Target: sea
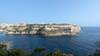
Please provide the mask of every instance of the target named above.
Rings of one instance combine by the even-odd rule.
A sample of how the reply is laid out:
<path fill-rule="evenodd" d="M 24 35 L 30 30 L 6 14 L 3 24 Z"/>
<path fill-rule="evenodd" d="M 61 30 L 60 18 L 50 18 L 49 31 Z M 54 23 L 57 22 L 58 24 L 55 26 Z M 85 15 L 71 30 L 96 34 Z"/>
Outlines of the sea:
<path fill-rule="evenodd" d="M 91 54 L 95 53 L 96 50 L 100 50 L 100 27 L 81 27 L 81 30 L 79 34 L 75 36 L 50 36 L 46 37 L 48 36 L 34 35 L 7 35 L 3 33 L 0 33 L 0 41 L 7 41 L 11 43 L 11 48 L 18 48 L 28 51 L 34 50 L 32 49 L 39 47 L 45 48 L 51 51 L 55 50 L 53 49 L 58 49 L 62 51 L 63 52 L 67 53 L 71 53 L 75 56 L 87 56 Z"/>

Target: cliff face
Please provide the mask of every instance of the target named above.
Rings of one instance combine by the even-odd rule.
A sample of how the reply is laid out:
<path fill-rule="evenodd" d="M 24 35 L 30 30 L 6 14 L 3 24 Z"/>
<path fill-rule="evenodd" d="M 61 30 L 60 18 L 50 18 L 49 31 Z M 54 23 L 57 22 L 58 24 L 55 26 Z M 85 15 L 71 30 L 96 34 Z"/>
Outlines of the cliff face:
<path fill-rule="evenodd" d="M 77 25 L 68 24 L 70 25 L 65 24 L 67 25 L 58 25 L 46 26 L 44 29 L 44 30 L 43 34 L 47 36 L 55 36 L 68 35 L 77 35 L 80 31 L 80 27 Z"/>
<path fill-rule="evenodd" d="M 42 34 L 48 36 L 52 36 L 65 35 L 75 35 L 79 33 L 80 31 L 80 27 L 78 25 L 68 24 L 22 24 L 14 25 L 10 24 L 12 25 L 7 25 L 4 27 L 5 26 L 0 26 L 0 30 L 4 31 L 6 34 Z"/>

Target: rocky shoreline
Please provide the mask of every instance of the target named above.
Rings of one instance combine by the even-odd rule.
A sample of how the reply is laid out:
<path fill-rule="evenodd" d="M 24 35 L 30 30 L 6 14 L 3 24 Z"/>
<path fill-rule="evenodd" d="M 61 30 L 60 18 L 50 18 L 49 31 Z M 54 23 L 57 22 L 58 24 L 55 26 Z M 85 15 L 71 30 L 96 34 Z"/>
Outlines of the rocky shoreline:
<path fill-rule="evenodd" d="M 73 24 L 6 24 L 2 25 L 2 23 L 0 26 L 0 30 L 6 34 L 33 34 L 34 35 L 38 34 L 42 34 L 46 36 L 55 36 L 68 35 L 78 35 L 76 34 L 80 33 L 80 26 Z"/>

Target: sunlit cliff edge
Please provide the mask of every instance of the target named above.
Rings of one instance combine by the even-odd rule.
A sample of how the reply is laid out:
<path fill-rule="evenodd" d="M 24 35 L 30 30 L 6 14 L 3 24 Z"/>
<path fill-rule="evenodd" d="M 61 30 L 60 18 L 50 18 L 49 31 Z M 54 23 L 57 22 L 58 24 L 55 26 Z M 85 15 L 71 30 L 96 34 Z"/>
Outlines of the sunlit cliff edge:
<path fill-rule="evenodd" d="M 79 25 L 71 24 L 0 24 L 0 31 L 5 33 L 6 34 L 34 34 L 32 35 L 41 34 L 47 36 L 55 36 L 68 35 L 78 35 L 76 34 L 80 33 L 80 26 Z"/>

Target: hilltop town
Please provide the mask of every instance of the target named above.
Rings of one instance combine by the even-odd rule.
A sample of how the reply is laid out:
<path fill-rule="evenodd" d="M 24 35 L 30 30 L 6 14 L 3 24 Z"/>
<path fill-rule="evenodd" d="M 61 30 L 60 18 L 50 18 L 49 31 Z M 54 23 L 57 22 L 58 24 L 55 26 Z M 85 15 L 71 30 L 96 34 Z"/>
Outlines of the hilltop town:
<path fill-rule="evenodd" d="M 47 36 L 55 36 L 68 35 L 75 35 L 79 33 L 80 31 L 80 27 L 78 25 L 70 24 L 0 24 L 0 31 L 5 33 L 6 34 L 34 34 L 32 35 L 41 34 Z"/>

